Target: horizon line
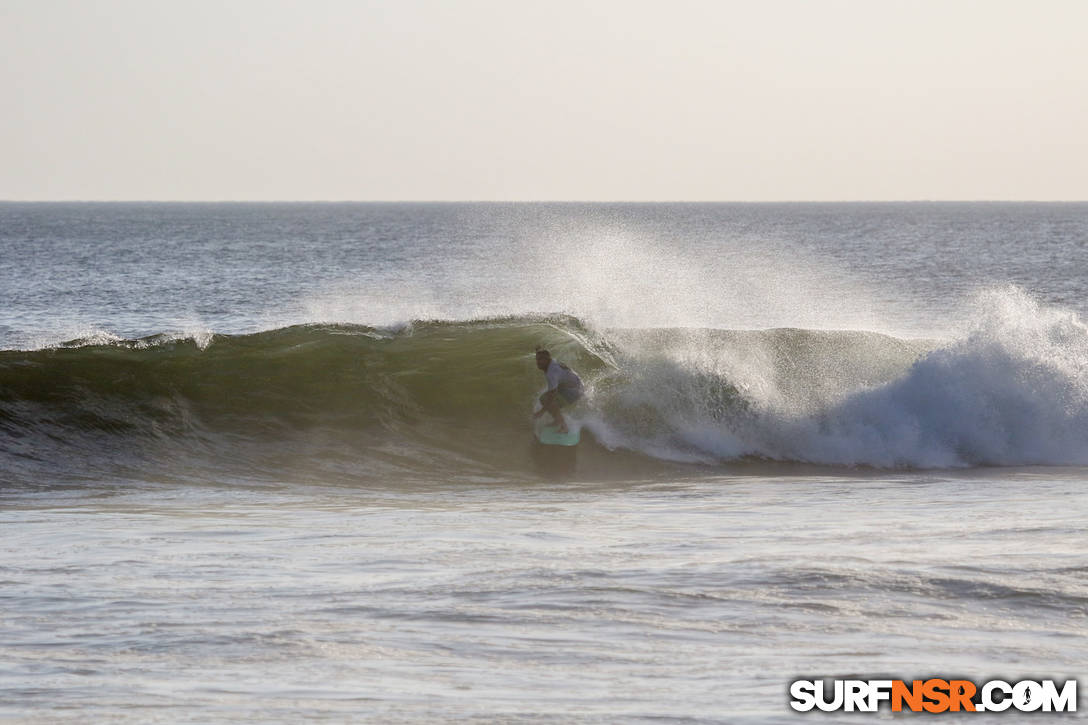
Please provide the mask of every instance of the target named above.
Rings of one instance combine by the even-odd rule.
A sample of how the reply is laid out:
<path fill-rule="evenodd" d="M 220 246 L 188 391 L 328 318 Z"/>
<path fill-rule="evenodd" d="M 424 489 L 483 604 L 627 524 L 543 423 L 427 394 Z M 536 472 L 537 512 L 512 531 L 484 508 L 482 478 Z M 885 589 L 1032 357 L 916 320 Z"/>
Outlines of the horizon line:
<path fill-rule="evenodd" d="M 773 199 L 727 200 L 654 199 L 642 200 L 620 199 L 607 200 L 593 199 L 524 199 L 510 200 L 488 199 L 243 199 L 90 199 L 65 198 L 61 199 L 0 199 L 3 204 L 95 203 L 146 204 L 162 203 L 167 204 L 357 204 L 848 204 L 852 203 L 859 204 L 988 203 L 998 204 L 1037 203 L 1071 204 L 1088 203 L 1088 199 L 823 199 Z"/>

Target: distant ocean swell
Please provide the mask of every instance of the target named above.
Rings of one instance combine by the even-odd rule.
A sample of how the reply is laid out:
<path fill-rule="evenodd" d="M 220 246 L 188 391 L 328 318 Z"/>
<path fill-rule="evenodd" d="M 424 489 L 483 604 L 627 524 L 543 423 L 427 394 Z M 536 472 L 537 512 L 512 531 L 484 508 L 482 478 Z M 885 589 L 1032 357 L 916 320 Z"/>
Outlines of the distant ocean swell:
<path fill-rule="evenodd" d="M 586 404 L 572 412 L 590 431 L 579 452 L 589 476 L 615 466 L 659 466 L 669 462 L 737 466 L 757 461 L 905 468 L 1088 463 L 1088 329 L 1073 313 L 1042 307 L 1015 289 L 986 294 L 970 330 L 953 341 L 914 341 L 863 331 L 658 329 L 596 331 L 572 317 L 512 317 L 459 322 L 418 322 L 393 331 L 346 325 L 303 325 L 247 335 L 129 340 L 83 340 L 50 349 L 0 352 L 0 457 L 10 478 L 109 470 L 120 479 L 156 470 L 165 476 L 207 475 L 209 469 L 233 476 L 367 479 L 519 476 L 533 473 L 528 416 L 543 379 L 531 361 L 534 345 L 544 344 L 583 375 L 591 389 Z"/>

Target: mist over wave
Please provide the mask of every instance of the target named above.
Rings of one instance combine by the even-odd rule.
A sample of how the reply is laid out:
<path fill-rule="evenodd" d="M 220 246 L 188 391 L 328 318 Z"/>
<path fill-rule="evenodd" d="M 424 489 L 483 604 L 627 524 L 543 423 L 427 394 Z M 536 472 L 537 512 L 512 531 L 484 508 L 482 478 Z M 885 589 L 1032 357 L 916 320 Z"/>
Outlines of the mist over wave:
<path fill-rule="evenodd" d="M 659 236 L 621 222 L 598 218 L 581 219 L 545 212 L 542 223 L 518 230 L 510 242 L 491 246 L 483 253 L 414 275 L 390 274 L 378 279 L 355 276 L 328 283 L 302 301 L 306 321 L 395 325 L 421 319 L 469 320 L 531 313 L 562 313 L 596 329 L 694 327 L 720 329 L 740 329 L 790 326 L 814 329 L 899 329 L 884 318 L 895 314 L 895 306 L 877 301 L 876 291 L 825 258 L 773 240 L 744 236 L 725 247 L 712 240 L 684 247 L 658 229 Z M 932 320 L 923 329 L 932 331 Z"/>
<path fill-rule="evenodd" d="M 572 412 L 589 431 L 579 453 L 581 474 L 591 478 L 613 469 L 661 466 L 663 461 L 732 466 L 760 460 L 875 467 L 950 467 L 988 465 L 1077 464 L 1088 462 L 1088 329 L 1073 313 L 1043 306 L 1011 287 L 981 295 L 969 331 L 951 341 L 909 340 L 858 330 L 597 329 L 568 316 L 503 317 L 459 322 L 417 322 L 394 330 L 355 325 L 301 325 L 247 335 L 162 335 L 136 340 L 96 337 L 45 350 L 0 352 L 0 453 L 10 474 L 32 478 L 57 467 L 123 475 L 150 467 L 177 476 L 203 468 L 265 478 L 487 478 L 534 474 L 528 418 L 543 379 L 533 365 L 532 348 L 540 343 L 581 372 L 589 387 L 588 401 Z"/>
<path fill-rule="evenodd" d="M 623 391 L 622 402 L 639 404 L 648 389 L 667 391 L 656 400 L 661 423 L 645 430 L 633 429 L 628 418 L 607 415 L 599 419 L 605 441 L 670 456 L 716 461 L 747 457 L 828 464 L 926 468 L 989 465 L 1078 464 L 1088 462 L 1088 329 L 1073 313 L 1041 306 L 1016 288 L 982 293 L 969 332 L 949 342 L 907 341 L 875 334 L 777 330 L 754 334 L 755 344 L 721 344 L 719 357 L 702 357 L 699 346 L 675 346 L 670 354 L 635 369 L 651 383 Z M 739 403 L 723 408 L 714 390 L 698 390 L 700 380 L 728 381 Z M 672 374 L 675 367 L 689 372 L 687 378 Z"/>

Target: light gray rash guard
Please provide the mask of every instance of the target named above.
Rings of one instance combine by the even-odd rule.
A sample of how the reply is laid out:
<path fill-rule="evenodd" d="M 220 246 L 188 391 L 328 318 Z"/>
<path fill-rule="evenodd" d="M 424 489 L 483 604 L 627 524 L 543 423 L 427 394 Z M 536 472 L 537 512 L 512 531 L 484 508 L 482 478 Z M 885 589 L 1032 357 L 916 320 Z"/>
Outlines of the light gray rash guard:
<path fill-rule="evenodd" d="M 555 390 L 561 386 L 566 389 L 574 390 L 581 392 L 583 388 L 582 382 L 579 376 L 572 370 L 562 365 L 557 360 L 552 360 L 549 365 L 545 373 L 548 386 L 548 390 Z"/>

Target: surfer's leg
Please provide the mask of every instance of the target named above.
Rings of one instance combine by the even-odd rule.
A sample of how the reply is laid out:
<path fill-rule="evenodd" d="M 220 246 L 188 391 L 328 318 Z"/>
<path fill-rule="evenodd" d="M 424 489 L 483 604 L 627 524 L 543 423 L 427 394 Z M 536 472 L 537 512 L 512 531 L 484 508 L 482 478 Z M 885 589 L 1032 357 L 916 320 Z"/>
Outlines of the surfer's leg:
<path fill-rule="evenodd" d="M 552 393 L 553 394 L 546 393 L 539 398 L 543 409 L 552 416 L 552 424 L 555 425 L 560 433 L 566 433 L 568 430 L 563 416 L 560 410 L 560 398 L 558 394 Z"/>
<path fill-rule="evenodd" d="M 564 418 L 560 410 L 562 407 L 576 403 L 582 396 L 582 390 L 568 389 L 561 387 L 557 389 L 553 399 L 555 406 L 555 412 L 553 416 L 556 420 L 558 432 L 563 433 L 569 432 Z"/>
<path fill-rule="evenodd" d="M 558 432 L 563 433 L 568 432 L 567 426 L 559 405 L 558 401 L 553 400 L 550 405 L 548 411 L 552 416 L 553 420 L 553 424 L 557 426 Z"/>
<path fill-rule="evenodd" d="M 558 432 L 564 434 L 569 432 L 565 419 L 560 409 L 566 401 L 560 393 L 558 393 L 552 397 L 551 403 L 553 407 L 552 413 Z"/>

